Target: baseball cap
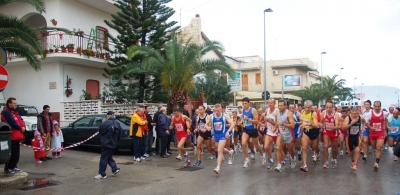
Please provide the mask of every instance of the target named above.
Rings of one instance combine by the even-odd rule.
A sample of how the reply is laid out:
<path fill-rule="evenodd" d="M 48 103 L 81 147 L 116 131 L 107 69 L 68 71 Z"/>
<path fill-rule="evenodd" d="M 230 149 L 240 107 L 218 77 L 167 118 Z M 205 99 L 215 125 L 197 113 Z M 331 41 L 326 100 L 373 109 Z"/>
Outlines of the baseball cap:
<path fill-rule="evenodd" d="M 109 111 L 108 111 L 106 115 L 113 115 L 114 113 L 115 112 Z"/>

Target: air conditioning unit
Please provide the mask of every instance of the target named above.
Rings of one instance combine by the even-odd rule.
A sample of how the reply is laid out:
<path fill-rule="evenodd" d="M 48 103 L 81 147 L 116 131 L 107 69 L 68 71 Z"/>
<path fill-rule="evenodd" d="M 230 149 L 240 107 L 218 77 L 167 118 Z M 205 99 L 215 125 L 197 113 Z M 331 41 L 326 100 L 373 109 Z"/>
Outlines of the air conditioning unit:
<path fill-rule="evenodd" d="M 277 70 L 273 70 L 273 75 L 278 75 L 279 73 L 279 71 Z"/>

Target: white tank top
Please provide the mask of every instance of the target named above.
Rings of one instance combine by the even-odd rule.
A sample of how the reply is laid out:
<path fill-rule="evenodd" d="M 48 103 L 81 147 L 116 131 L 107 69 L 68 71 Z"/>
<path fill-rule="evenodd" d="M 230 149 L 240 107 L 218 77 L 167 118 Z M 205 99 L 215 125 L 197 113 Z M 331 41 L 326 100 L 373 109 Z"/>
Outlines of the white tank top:
<path fill-rule="evenodd" d="M 288 128 L 283 126 L 284 123 L 285 124 L 289 124 L 288 118 L 288 114 L 289 110 L 285 110 L 283 114 L 282 114 L 279 112 L 278 111 L 277 120 L 278 120 L 283 124 L 280 126 L 279 127 L 279 133 L 283 136 L 291 136 L 291 130 Z"/>
<path fill-rule="evenodd" d="M 275 117 L 278 111 L 278 107 L 277 109 L 276 107 L 272 113 L 270 113 L 270 108 L 268 108 L 266 113 L 266 117 L 271 120 L 275 122 L 276 118 L 277 117 Z M 267 135 L 274 136 L 278 136 L 278 131 L 277 129 L 274 133 L 272 130 L 274 127 L 271 123 L 267 122 L 267 126 L 268 130 L 267 131 Z"/>

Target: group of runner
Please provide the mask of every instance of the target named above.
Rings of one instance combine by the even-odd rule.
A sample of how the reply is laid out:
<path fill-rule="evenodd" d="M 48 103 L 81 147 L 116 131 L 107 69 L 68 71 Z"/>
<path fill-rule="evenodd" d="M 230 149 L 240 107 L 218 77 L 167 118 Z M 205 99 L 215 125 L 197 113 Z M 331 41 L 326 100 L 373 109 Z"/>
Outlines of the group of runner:
<path fill-rule="evenodd" d="M 302 161 L 301 171 L 308 172 L 307 160 L 309 148 L 313 151 L 312 160 L 314 164 L 321 161 L 320 143 L 323 144 L 323 153 L 324 159 L 323 169 L 334 168 L 338 167 L 337 156 L 343 154 L 344 142 L 346 146 L 346 152 L 352 158 L 351 169 L 357 170 L 359 157 L 361 152 L 363 161 L 367 161 L 368 145 L 375 154 L 375 162 L 373 168 L 378 171 L 381 156 L 381 152 L 386 140 L 391 148 L 399 137 L 398 130 L 400 126 L 399 114 L 400 108 L 389 108 L 389 112 L 382 110 L 380 101 L 375 101 L 372 109 L 370 100 L 365 101 L 363 110 L 355 106 L 335 107 L 332 102 L 326 101 L 325 110 L 321 110 L 309 100 L 304 101 L 304 105 L 288 103 L 284 100 L 279 100 L 277 108 L 274 99 L 268 99 L 268 108 L 257 110 L 250 105 L 250 101 L 246 96 L 242 101 L 243 106 L 230 113 L 226 113 L 226 105 L 216 104 L 212 113 L 201 104 L 196 111 L 198 113 L 196 121 L 191 120 L 186 116 L 182 114 L 179 108 L 175 108 L 170 129 L 177 129 L 178 150 L 179 154 L 176 160 L 182 160 L 181 155 L 185 156 L 185 168 L 191 165 L 189 155 L 184 149 L 184 143 L 195 147 L 196 161 L 193 166 L 201 166 L 204 143 L 212 158 L 217 157 L 217 166 L 213 171 L 219 175 L 221 165 L 224 160 L 224 154 L 229 154 L 228 165 L 233 164 L 234 156 L 243 151 L 244 157 L 243 167 L 247 168 L 250 164 L 249 153 L 251 159 L 255 160 L 256 151 L 260 154 L 262 165 L 279 172 L 285 167 L 287 160 L 293 170 L 296 166 L 296 160 Z M 197 134 L 194 146 L 189 140 L 193 135 Z M 272 154 L 275 153 L 275 162 Z M 192 121 L 196 125 L 191 125 Z M 395 157 L 395 162 L 399 159 Z M 195 128 L 187 128 L 191 126 Z"/>

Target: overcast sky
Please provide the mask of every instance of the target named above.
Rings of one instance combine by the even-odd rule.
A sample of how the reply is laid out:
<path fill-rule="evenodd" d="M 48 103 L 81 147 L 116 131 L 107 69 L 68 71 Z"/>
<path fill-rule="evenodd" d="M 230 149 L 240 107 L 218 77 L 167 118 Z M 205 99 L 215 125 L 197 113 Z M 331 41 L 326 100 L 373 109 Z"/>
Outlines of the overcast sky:
<path fill-rule="evenodd" d="M 267 8 L 273 9 L 273 13 L 266 13 L 266 28 L 267 60 L 291 59 L 300 58 L 309 58 L 320 66 L 321 58 L 321 52 L 327 52 L 323 57 L 323 73 L 332 76 L 339 73 L 342 66 L 342 78 L 347 80 L 347 85 L 353 88 L 355 76 L 356 86 L 362 83 L 366 86 L 383 85 L 400 88 L 399 74 L 400 30 L 400 0 L 282 0 L 276 1 L 264 0 L 174 0 L 167 5 L 177 10 L 172 20 L 180 22 L 180 12 L 182 13 L 181 20 L 182 26 L 187 26 L 196 13 L 202 18 L 202 31 L 211 39 L 221 41 L 225 46 L 227 55 L 236 57 L 254 55 L 264 56 L 263 35 L 263 10 Z"/>

